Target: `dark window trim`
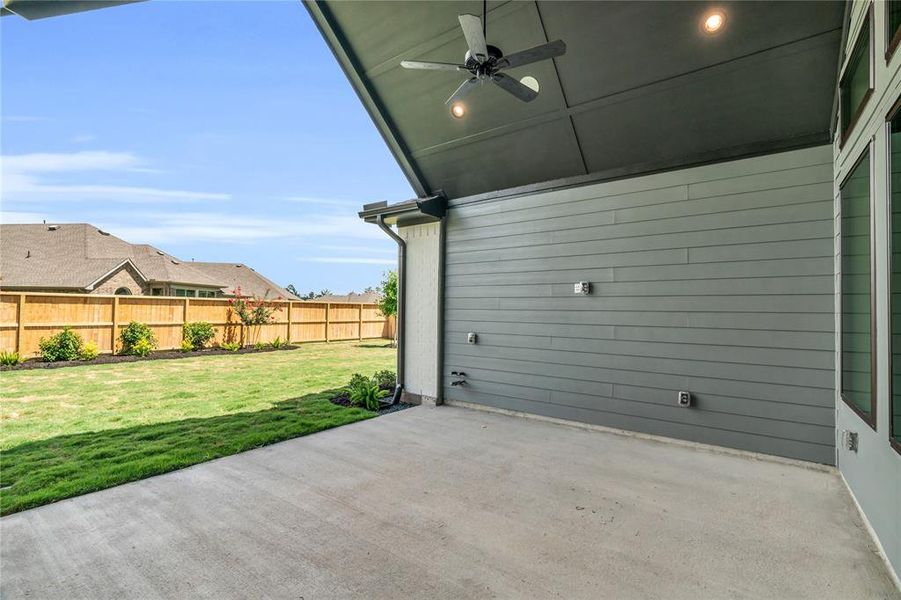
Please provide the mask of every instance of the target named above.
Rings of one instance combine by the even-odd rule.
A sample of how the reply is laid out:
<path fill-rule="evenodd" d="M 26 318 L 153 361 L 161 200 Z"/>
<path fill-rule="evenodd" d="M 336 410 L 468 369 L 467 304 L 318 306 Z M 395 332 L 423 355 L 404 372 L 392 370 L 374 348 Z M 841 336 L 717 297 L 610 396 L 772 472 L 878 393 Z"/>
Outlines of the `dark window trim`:
<path fill-rule="evenodd" d="M 899 44 L 901 44 L 901 26 L 898 27 L 895 32 L 889 31 L 890 21 L 889 17 L 890 11 L 889 2 L 887 1 L 883 4 L 885 4 L 884 16 L 886 32 L 886 38 L 887 48 L 885 52 L 885 60 L 887 65 L 890 62 Z"/>
<path fill-rule="evenodd" d="M 890 446 L 901 455 L 901 441 L 895 439 L 894 422 L 894 404 L 893 385 L 894 367 L 893 342 L 892 291 L 891 285 L 893 252 L 892 243 L 892 190 L 891 183 L 892 179 L 891 158 L 892 147 L 891 142 L 891 122 L 901 111 L 901 97 L 900 95 L 886 116 L 885 128 L 887 135 L 886 139 L 887 159 L 888 166 L 886 175 L 887 183 L 887 198 L 889 213 L 888 249 L 889 265 L 889 285 L 887 290 L 889 301 L 889 334 L 888 343 L 889 347 L 888 388 L 888 419 L 889 423 L 888 436 Z"/>
<path fill-rule="evenodd" d="M 875 431 L 877 427 L 877 361 L 877 350 L 875 276 L 875 219 L 873 185 L 873 140 L 871 139 L 844 177 L 839 186 L 839 196 L 841 200 L 841 190 L 866 156 L 870 157 L 869 189 L 868 199 L 869 205 L 870 239 L 870 325 L 871 329 L 870 352 L 871 374 L 870 415 L 866 415 L 852 402 L 846 398 L 842 391 L 843 383 L 839 388 L 839 394 L 844 403 L 868 425 Z M 843 379 L 843 348 L 839 355 L 839 372 Z M 842 326 L 839 330 L 839 336 L 842 336 L 844 313 L 843 306 L 841 312 Z M 840 276 L 839 281 L 839 288 L 841 294 L 841 280 Z"/>
<path fill-rule="evenodd" d="M 874 91 L 874 47 L 873 24 L 873 4 L 871 3 L 868 9 L 854 43 L 851 47 L 851 51 L 847 56 L 849 62 L 845 64 L 839 80 L 839 103 L 842 96 L 841 91 L 845 86 L 848 66 L 860 40 L 862 34 L 866 29 L 868 36 L 868 78 L 869 86 L 858 108 L 846 124 L 841 121 L 842 107 L 839 111 L 841 130 L 839 148 L 843 148 L 854 128 L 863 114 Z"/>

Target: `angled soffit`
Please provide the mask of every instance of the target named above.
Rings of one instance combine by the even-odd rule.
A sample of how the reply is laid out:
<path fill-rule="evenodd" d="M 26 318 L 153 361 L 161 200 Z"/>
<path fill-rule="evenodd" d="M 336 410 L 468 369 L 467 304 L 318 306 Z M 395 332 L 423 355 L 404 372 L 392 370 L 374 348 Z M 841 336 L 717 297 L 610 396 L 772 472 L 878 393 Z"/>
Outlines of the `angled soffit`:
<path fill-rule="evenodd" d="M 461 60 L 466 48 L 457 20 L 458 13 L 481 14 L 481 1 L 431 2 L 309 1 L 307 7 L 420 197 L 442 190 L 451 199 L 564 178 L 590 175 L 616 177 L 828 142 L 844 9 L 842 2 L 718 2 L 715 6 L 726 14 L 726 27 L 714 36 L 702 32 L 702 18 L 714 5 L 706 2 L 489 2 L 488 41 L 508 53 L 560 38 L 569 50 L 560 58 L 511 70 L 511 75 L 536 77 L 542 89 L 533 103 L 520 102 L 491 85 L 478 90 L 468 98 L 466 118 L 452 119 L 444 102 L 463 78 L 455 73 L 404 70 L 398 65 L 403 58 L 455 62 Z"/>

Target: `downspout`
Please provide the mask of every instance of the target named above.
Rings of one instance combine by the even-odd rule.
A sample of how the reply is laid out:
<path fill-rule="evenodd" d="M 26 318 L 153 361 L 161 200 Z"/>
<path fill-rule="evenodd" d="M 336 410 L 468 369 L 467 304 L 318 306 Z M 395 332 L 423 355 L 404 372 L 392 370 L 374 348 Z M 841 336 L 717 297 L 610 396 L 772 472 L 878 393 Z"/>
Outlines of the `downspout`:
<path fill-rule="evenodd" d="M 436 404 L 443 404 L 444 350 L 444 323 L 445 267 L 446 226 L 447 216 L 441 218 L 439 226 L 438 287 L 437 307 L 436 356 L 437 360 L 436 377 L 437 386 L 436 393 Z"/>
<path fill-rule="evenodd" d="M 396 387 L 391 401 L 392 405 L 399 402 L 404 388 L 404 353 L 405 289 L 406 242 L 390 227 L 384 223 L 384 215 L 378 215 L 376 224 L 398 244 L 398 251 L 397 318 L 396 328 L 397 346 L 397 372 Z"/>

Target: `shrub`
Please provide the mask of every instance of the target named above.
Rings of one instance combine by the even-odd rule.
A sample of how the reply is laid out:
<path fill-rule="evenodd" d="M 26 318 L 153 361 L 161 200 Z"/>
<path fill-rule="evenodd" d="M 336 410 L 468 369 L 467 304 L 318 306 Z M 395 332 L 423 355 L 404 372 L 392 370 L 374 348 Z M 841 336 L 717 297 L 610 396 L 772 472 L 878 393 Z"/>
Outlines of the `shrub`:
<path fill-rule="evenodd" d="M 130 354 L 140 356 L 146 356 L 157 347 L 157 341 L 155 336 L 149 326 L 140 322 L 132 321 L 123 330 L 120 335 L 121 348 L 122 354 Z"/>
<path fill-rule="evenodd" d="M 71 361 L 78 360 L 82 351 L 83 341 L 80 335 L 69 327 L 65 327 L 62 331 L 47 339 L 43 338 L 40 339 L 39 346 L 42 358 L 47 362 L 66 361 Z"/>
<path fill-rule="evenodd" d="M 194 345 L 189 339 L 185 339 L 181 342 L 180 351 L 185 352 L 189 352 L 194 351 Z"/>
<path fill-rule="evenodd" d="M 220 344 L 220 348 L 228 351 L 237 352 L 241 348 L 241 344 L 237 342 L 224 342 Z"/>
<path fill-rule="evenodd" d="M 350 389 L 349 398 L 351 402 L 355 405 L 364 407 L 368 410 L 377 411 L 380 406 L 379 400 L 390 393 L 386 390 L 381 390 L 378 384 L 373 380 L 367 380 L 365 383 L 361 383 Z"/>
<path fill-rule="evenodd" d="M 261 342 L 256 342 L 253 347 L 254 347 L 255 350 L 259 351 L 264 349 L 265 348 L 265 344 Z"/>
<path fill-rule="evenodd" d="M 183 333 L 184 341 L 190 343 L 188 350 L 199 350 L 205 347 L 215 336 L 215 331 L 212 325 L 207 322 L 193 322 L 191 323 L 186 323 L 183 328 Z M 184 343 L 182 348 L 184 349 Z"/>
<path fill-rule="evenodd" d="M 14 351 L 10 351 L 8 352 L 4 351 L 0 353 L 0 365 L 7 366 L 14 366 L 19 364 L 22 362 L 19 353 Z"/>
<path fill-rule="evenodd" d="M 347 387 L 348 392 L 355 388 L 369 383 L 371 381 L 367 377 L 359 373 L 354 373 L 351 377 Z"/>
<path fill-rule="evenodd" d="M 148 356 L 152 351 L 156 345 L 147 338 L 141 338 L 131 347 L 130 354 L 137 356 L 144 357 Z"/>
<path fill-rule="evenodd" d="M 390 370 L 383 370 L 375 373 L 373 378 L 380 387 L 385 388 L 394 388 L 396 384 L 396 373 Z"/>
<path fill-rule="evenodd" d="M 99 354 L 99 350 L 96 342 L 92 341 L 87 341 L 83 346 L 80 353 L 80 357 L 82 360 L 89 361 L 95 360 Z"/>
<path fill-rule="evenodd" d="M 270 347 L 277 350 L 285 346 L 285 341 L 283 341 L 280 337 L 276 337 L 271 343 L 270 341 Z"/>

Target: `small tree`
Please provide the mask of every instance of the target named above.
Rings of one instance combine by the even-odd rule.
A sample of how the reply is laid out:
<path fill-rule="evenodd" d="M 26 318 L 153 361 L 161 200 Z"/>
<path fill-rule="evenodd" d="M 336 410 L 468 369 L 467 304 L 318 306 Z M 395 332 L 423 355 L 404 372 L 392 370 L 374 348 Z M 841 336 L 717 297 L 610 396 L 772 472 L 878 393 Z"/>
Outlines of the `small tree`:
<path fill-rule="evenodd" d="M 261 326 L 270 323 L 274 320 L 274 313 L 282 310 L 281 306 L 264 298 L 258 298 L 254 296 L 243 296 L 239 286 L 234 291 L 234 297 L 229 299 L 229 321 L 231 321 L 231 314 L 235 315 L 242 324 L 240 346 L 248 345 L 257 341 L 259 336 Z"/>
<path fill-rule="evenodd" d="M 295 296 L 300 297 L 301 295 L 297 290 L 293 284 L 288 284 L 285 289 L 289 292 Z"/>
<path fill-rule="evenodd" d="M 384 316 L 389 317 L 397 315 L 397 308 L 398 276 L 397 272 L 392 270 L 384 273 L 382 282 L 378 285 L 378 290 L 381 297 L 379 301 L 379 309 Z M 395 325 L 395 338 L 393 344 L 397 345 L 397 328 Z"/>

